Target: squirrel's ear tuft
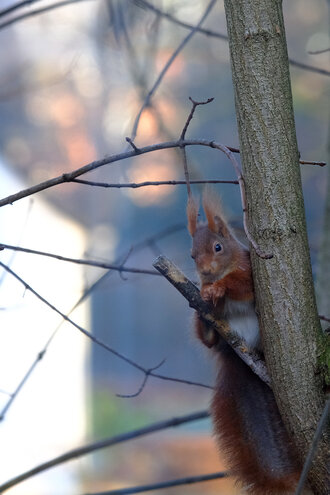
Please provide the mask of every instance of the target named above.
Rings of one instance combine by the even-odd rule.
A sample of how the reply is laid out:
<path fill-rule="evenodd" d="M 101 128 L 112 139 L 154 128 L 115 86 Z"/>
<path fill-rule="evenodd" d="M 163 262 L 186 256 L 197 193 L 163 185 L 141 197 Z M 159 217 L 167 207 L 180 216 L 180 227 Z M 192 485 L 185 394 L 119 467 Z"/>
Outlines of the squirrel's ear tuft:
<path fill-rule="evenodd" d="M 221 235 L 226 238 L 230 237 L 230 230 L 228 226 L 227 222 L 224 216 L 222 209 L 220 197 L 210 188 L 205 188 L 203 195 L 203 207 L 207 221 L 209 230 L 213 232 Z"/>
<path fill-rule="evenodd" d="M 188 199 L 187 208 L 188 232 L 189 230 L 190 235 L 193 237 L 196 231 L 197 227 L 198 210 L 199 208 L 198 203 L 191 195 Z"/>

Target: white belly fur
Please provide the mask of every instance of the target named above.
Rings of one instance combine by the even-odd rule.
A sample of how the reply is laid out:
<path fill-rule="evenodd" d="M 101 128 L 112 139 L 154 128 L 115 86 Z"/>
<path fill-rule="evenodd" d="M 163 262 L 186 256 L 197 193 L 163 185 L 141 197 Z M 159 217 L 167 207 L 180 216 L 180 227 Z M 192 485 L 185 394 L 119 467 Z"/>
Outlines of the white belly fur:
<path fill-rule="evenodd" d="M 225 301 L 224 312 L 224 316 L 232 330 L 236 334 L 245 341 L 249 348 L 253 348 L 258 347 L 260 336 L 259 325 L 255 309 L 254 302 L 248 302 L 236 301 L 227 297 Z"/>

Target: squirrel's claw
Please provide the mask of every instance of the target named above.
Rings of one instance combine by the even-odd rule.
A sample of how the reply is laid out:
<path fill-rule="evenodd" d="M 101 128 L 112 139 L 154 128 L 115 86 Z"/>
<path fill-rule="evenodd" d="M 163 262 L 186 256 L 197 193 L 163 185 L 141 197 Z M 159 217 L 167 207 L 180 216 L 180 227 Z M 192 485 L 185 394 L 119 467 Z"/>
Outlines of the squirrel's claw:
<path fill-rule="evenodd" d="M 223 286 L 215 284 L 207 284 L 209 285 L 204 285 L 201 290 L 201 295 L 204 301 L 209 302 L 210 302 L 215 306 L 220 298 L 222 298 L 225 294 L 225 289 Z"/>

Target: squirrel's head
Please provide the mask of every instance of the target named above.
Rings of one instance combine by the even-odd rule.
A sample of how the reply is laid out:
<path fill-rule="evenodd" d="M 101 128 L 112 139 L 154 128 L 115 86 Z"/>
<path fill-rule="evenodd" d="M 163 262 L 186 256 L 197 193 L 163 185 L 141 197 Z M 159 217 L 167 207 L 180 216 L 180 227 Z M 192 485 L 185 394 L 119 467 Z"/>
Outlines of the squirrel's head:
<path fill-rule="evenodd" d="M 223 214 L 219 197 L 212 191 L 207 189 L 203 195 L 203 208 L 207 222 L 198 222 L 198 203 L 190 196 L 187 207 L 188 230 L 192 238 L 192 248 L 191 255 L 194 260 L 202 283 L 212 283 L 217 280 L 224 277 L 226 274 L 231 272 L 236 262 L 237 241 L 233 235 L 225 219 Z"/>

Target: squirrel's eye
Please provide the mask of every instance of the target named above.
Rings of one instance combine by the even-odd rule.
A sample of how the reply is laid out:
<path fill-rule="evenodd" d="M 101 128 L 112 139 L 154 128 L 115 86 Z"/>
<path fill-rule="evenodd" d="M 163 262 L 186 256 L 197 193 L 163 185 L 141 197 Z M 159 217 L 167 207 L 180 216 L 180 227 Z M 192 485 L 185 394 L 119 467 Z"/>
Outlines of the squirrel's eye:
<path fill-rule="evenodd" d="M 214 251 L 216 252 L 220 252 L 222 249 L 222 247 L 220 243 L 215 243 L 214 246 Z"/>

